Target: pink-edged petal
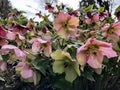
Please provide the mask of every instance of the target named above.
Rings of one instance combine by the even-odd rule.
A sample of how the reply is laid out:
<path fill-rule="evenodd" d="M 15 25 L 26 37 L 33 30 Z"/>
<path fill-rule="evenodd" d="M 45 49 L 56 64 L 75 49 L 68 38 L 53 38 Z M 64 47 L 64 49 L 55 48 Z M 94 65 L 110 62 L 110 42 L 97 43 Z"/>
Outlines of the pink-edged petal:
<path fill-rule="evenodd" d="M 58 31 L 61 30 L 62 26 L 62 24 L 56 21 L 54 21 L 53 24 L 54 29 Z"/>
<path fill-rule="evenodd" d="M 16 46 L 12 45 L 3 45 L 1 49 L 18 49 Z"/>
<path fill-rule="evenodd" d="M 77 52 L 76 58 L 77 58 L 78 63 L 82 66 L 84 66 L 86 63 L 87 57 L 85 53 L 83 52 Z"/>
<path fill-rule="evenodd" d="M 56 18 L 59 22 L 63 23 L 61 22 L 66 22 L 70 16 L 69 14 L 66 14 L 62 12 L 61 11 L 58 15 L 58 17 Z"/>
<path fill-rule="evenodd" d="M 77 17 L 73 16 L 72 15 L 69 21 L 68 20 L 68 25 L 71 25 L 69 26 L 74 25 L 76 28 L 79 24 L 79 19 Z"/>
<path fill-rule="evenodd" d="M 93 14 L 92 20 L 96 22 L 99 21 L 99 14 L 95 13 L 96 14 Z"/>
<path fill-rule="evenodd" d="M 26 59 L 26 55 L 24 51 L 22 51 L 19 49 L 14 49 L 15 54 L 17 59 L 21 60 L 25 60 Z"/>
<path fill-rule="evenodd" d="M 22 78 L 26 79 L 34 77 L 33 76 L 33 70 L 29 69 L 23 69 L 20 73 L 22 77 Z"/>
<path fill-rule="evenodd" d="M 112 48 L 112 47 L 107 48 L 105 47 L 100 47 L 99 50 L 101 53 L 109 58 L 116 57 L 117 55 L 117 54 Z"/>
<path fill-rule="evenodd" d="M 37 41 L 33 43 L 32 46 L 32 51 L 36 53 L 40 51 L 40 43 Z"/>
<path fill-rule="evenodd" d="M 10 40 L 15 40 L 16 36 L 16 32 L 8 32 L 7 34 L 7 38 Z"/>
<path fill-rule="evenodd" d="M 103 59 L 103 55 L 99 53 L 96 54 L 98 55 L 92 55 L 94 54 L 89 55 L 87 63 L 88 63 L 90 67 L 95 68 L 102 68 L 102 63 L 101 62 Z"/>
<path fill-rule="evenodd" d="M 0 68 L 2 71 L 6 71 L 7 70 L 7 66 L 6 62 L 5 62 L 2 60 L 0 60 Z"/>

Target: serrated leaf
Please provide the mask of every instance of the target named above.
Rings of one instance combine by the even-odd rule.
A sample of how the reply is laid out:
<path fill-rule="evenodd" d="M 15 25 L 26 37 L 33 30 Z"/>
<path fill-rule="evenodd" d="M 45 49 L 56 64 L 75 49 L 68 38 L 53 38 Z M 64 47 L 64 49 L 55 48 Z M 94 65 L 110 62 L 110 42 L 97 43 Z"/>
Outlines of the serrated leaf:
<path fill-rule="evenodd" d="M 55 73 L 59 73 L 60 74 L 64 72 L 64 61 L 55 61 L 53 64 L 53 72 Z"/>
<path fill-rule="evenodd" d="M 72 83 L 77 77 L 78 76 L 76 72 L 72 66 L 71 68 L 71 65 L 65 68 L 65 75 L 66 73 L 65 79 L 68 81 Z"/>
<path fill-rule="evenodd" d="M 104 7 L 100 7 L 98 10 L 99 13 L 100 11 L 100 13 L 104 11 L 105 8 Z"/>
<path fill-rule="evenodd" d="M 95 5 L 90 5 L 84 10 L 87 12 L 92 11 L 94 6 Z"/>

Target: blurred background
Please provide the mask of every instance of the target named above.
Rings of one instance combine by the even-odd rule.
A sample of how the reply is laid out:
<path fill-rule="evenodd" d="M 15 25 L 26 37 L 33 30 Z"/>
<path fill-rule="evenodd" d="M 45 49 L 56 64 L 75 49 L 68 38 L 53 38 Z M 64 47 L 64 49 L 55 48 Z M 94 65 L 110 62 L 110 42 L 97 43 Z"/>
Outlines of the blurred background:
<path fill-rule="evenodd" d="M 49 12 L 45 11 L 45 7 L 44 9 L 46 3 L 50 3 L 54 5 L 62 3 L 70 7 L 71 7 L 76 10 L 77 9 L 82 7 L 80 6 L 88 6 L 92 4 L 95 4 L 95 8 L 99 8 L 100 6 L 104 6 L 107 11 L 108 11 L 113 17 L 115 8 L 119 6 L 120 4 L 119 0 L 16 0 L 18 1 L 14 0 L 0 0 L 0 16 L 1 18 L 5 18 L 8 14 L 10 11 L 10 9 L 15 8 L 19 9 L 17 10 L 22 10 L 26 12 L 25 16 L 28 18 L 34 18 L 36 13 L 39 13 L 37 12 L 41 11 L 43 15 L 44 14 Z M 35 19 L 38 20 L 38 18 Z"/>

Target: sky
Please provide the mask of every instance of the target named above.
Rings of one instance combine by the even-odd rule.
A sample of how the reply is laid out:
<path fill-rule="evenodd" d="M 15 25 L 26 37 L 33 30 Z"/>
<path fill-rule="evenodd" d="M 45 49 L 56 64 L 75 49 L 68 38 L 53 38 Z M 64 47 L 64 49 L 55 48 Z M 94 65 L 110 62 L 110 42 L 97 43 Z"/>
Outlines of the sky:
<path fill-rule="evenodd" d="M 40 11 L 44 11 L 45 14 L 46 12 L 45 13 L 44 8 L 45 4 L 41 2 L 43 2 L 45 1 L 43 0 L 9 0 L 11 3 L 13 7 L 13 8 L 17 8 L 18 10 L 22 10 L 26 11 L 25 17 L 26 15 L 28 18 L 32 18 L 35 17 L 35 13 L 39 12 Z M 79 5 L 79 1 L 82 1 L 80 0 L 58 0 L 60 4 L 62 2 L 63 3 L 73 8 L 73 9 L 77 9 Z M 113 5 L 112 9 L 113 7 L 113 12 L 115 8 L 120 5 L 120 4 L 119 0 L 112 0 L 115 1 L 112 3 Z M 43 4 L 41 7 L 41 3 Z M 38 19 L 37 17 L 36 19 Z"/>

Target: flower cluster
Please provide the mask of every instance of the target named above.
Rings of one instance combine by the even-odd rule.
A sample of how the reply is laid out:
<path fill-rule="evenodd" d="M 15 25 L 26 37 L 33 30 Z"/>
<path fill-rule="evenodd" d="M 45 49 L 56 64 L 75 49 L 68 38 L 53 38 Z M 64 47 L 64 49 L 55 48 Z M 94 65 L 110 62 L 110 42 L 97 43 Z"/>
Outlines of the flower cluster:
<path fill-rule="evenodd" d="M 120 50 L 119 44 L 120 28 L 120 21 L 115 21 L 111 18 L 112 19 L 108 20 L 109 18 L 108 13 L 103 11 L 95 11 L 89 10 L 85 12 L 84 10 L 78 11 L 80 10 L 75 10 L 65 12 L 64 9 L 65 7 L 55 9 L 54 8 L 51 4 L 47 4 L 45 8 L 45 9 L 49 11 L 53 17 L 54 17 L 52 22 L 48 20 L 49 15 L 38 15 L 44 20 L 42 21 L 37 23 L 32 20 L 27 19 L 19 13 L 19 14 L 14 13 L 10 13 L 6 23 L 1 22 L 0 27 L 0 70 L 4 72 L 8 69 L 7 65 L 13 65 L 13 68 L 15 68 L 16 74 L 22 78 L 21 80 L 29 82 L 34 82 L 34 84 L 38 84 L 41 76 L 46 77 L 47 77 L 48 73 L 50 74 L 50 69 L 52 69 L 53 73 L 65 74 L 65 79 L 70 82 L 73 82 L 78 76 L 79 78 L 88 66 L 92 72 L 98 72 L 95 70 L 99 69 L 103 70 L 105 66 L 104 62 L 106 59 L 106 57 L 109 61 L 111 58 L 117 58 L 117 60 L 119 55 L 118 51 Z M 47 64 L 43 64 L 43 62 L 47 62 Z M 4 58 L 7 57 L 9 58 Z"/>

